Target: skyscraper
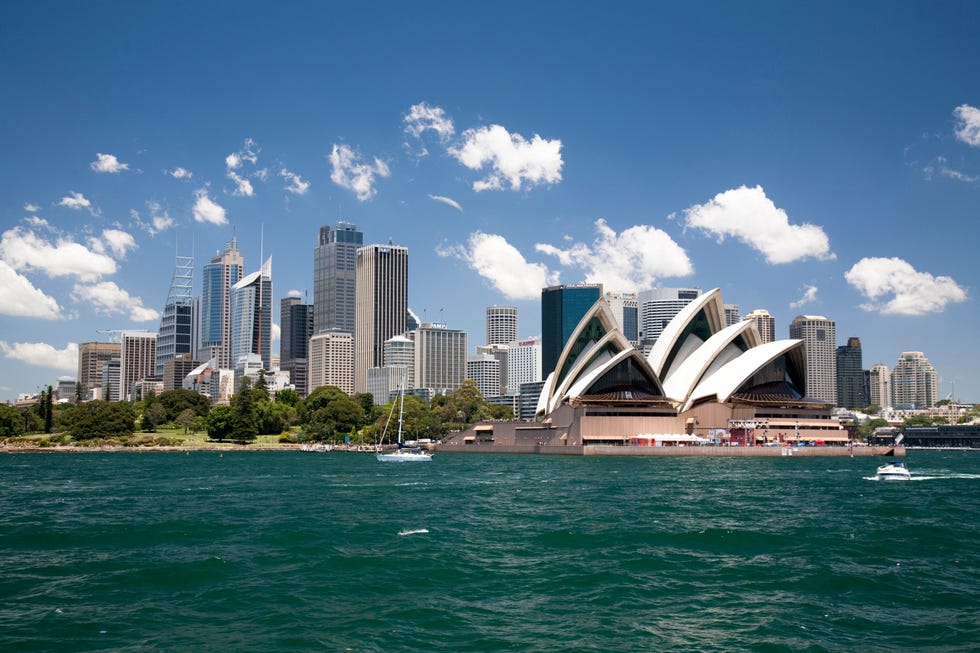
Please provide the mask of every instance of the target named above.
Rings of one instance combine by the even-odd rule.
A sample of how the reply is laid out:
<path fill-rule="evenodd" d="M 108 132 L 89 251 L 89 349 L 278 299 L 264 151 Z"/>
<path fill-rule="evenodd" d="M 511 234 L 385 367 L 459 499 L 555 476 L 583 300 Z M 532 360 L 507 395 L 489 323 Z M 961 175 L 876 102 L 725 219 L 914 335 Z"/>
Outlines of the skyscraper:
<path fill-rule="evenodd" d="M 355 392 L 366 392 L 366 377 L 368 368 L 381 366 L 383 345 L 390 337 L 404 333 L 408 311 L 407 301 L 408 279 L 408 248 L 400 246 L 375 244 L 362 247 L 357 250 L 355 262 L 356 299 L 355 324 Z"/>
<path fill-rule="evenodd" d="M 542 371 L 541 338 L 530 338 L 512 342 L 508 349 L 508 361 L 506 381 L 508 395 L 519 395 L 523 384 L 542 382 Z"/>
<path fill-rule="evenodd" d="M 121 344 L 117 342 L 86 342 L 79 345 L 79 355 L 78 380 L 82 385 L 82 394 L 83 400 L 92 399 L 92 390 L 103 386 L 103 368 L 106 363 L 119 360 L 121 353 Z"/>
<path fill-rule="evenodd" d="M 922 352 L 903 352 L 890 374 L 892 404 L 895 409 L 924 409 L 934 407 L 938 398 L 938 376 L 934 368 Z"/>
<path fill-rule="evenodd" d="M 887 366 L 879 363 L 872 366 L 869 373 L 870 403 L 886 410 L 891 409 L 890 374 Z"/>
<path fill-rule="evenodd" d="M 178 255 L 168 296 L 161 319 L 157 342 L 155 372 L 156 376 L 163 377 L 165 363 L 181 354 L 191 354 L 194 349 L 192 341 L 193 333 L 193 258 Z"/>
<path fill-rule="evenodd" d="M 351 396 L 354 392 L 353 360 L 354 356 L 354 338 L 350 332 L 338 330 L 329 330 L 312 336 L 309 343 L 309 386 L 310 392 L 321 386 L 334 386 Z"/>
<path fill-rule="evenodd" d="M 309 338 L 313 335 L 314 307 L 310 304 L 304 304 L 299 297 L 290 296 L 282 299 L 280 307 L 280 370 L 290 373 L 290 380 L 300 395 L 304 397 L 309 393 L 307 386 Z"/>
<path fill-rule="evenodd" d="M 446 328 L 445 324 L 424 323 L 415 332 L 415 350 L 416 388 L 428 388 L 435 394 L 445 394 L 461 386 L 466 377 L 467 343 L 467 335 L 465 331 Z"/>
<path fill-rule="evenodd" d="M 836 351 L 837 381 L 837 390 L 838 406 L 850 409 L 858 409 L 866 407 L 870 404 L 863 365 L 861 343 L 858 337 L 849 337 L 846 345 L 839 346 Z"/>
<path fill-rule="evenodd" d="M 476 383 L 477 388 L 484 397 L 494 397 L 501 396 L 500 390 L 501 386 L 500 363 L 493 355 L 486 353 L 478 353 L 477 355 L 469 357 L 466 362 L 466 378 L 472 380 Z"/>
<path fill-rule="evenodd" d="M 602 286 L 597 284 L 581 284 L 579 285 L 562 285 L 544 288 L 541 292 L 542 358 L 542 372 L 545 377 L 554 370 L 566 342 L 581 319 L 602 295 Z"/>
<path fill-rule="evenodd" d="M 314 334 L 330 328 L 355 333 L 356 282 L 355 274 L 357 251 L 363 244 L 363 235 L 355 225 L 339 221 L 333 228 L 325 225 L 320 228 L 317 245 L 314 251 Z"/>
<path fill-rule="evenodd" d="M 765 309 L 755 309 L 744 317 L 745 320 L 753 320 L 760 335 L 762 344 L 775 341 L 775 320 L 771 314 Z"/>
<path fill-rule="evenodd" d="M 636 293 L 622 293 L 606 292 L 605 296 L 611 310 L 617 321 L 624 336 L 635 345 L 639 345 L 639 306 Z"/>
<path fill-rule="evenodd" d="M 486 345 L 506 345 L 517 338 L 518 330 L 518 311 L 516 307 L 508 306 L 492 306 L 486 308 Z"/>
<path fill-rule="evenodd" d="M 272 370 L 272 356 L 271 345 L 273 288 L 271 274 L 271 256 L 262 266 L 260 270 L 243 278 L 232 287 L 230 295 L 231 311 L 231 364 L 237 367 L 241 358 L 250 354 L 258 355 L 261 359 L 264 371 Z"/>
<path fill-rule="evenodd" d="M 477 357 L 488 355 L 495 359 L 498 363 L 498 374 L 500 386 L 491 392 L 484 392 L 481 387 L 481 391 L 485 397 L 498 396 L 503 396 L 507 394 L 508 378 L 509 374 L 508 369 L 509 349 L 509 345 L 499 344 L 489 344 L 491 345 L 478 346 L 474 349 Z M 467 364 L 469 369 L 469 360 Z M 475 379 L 475 377 L 469 377 Z"/>
<path fill-rule="evenodd" d="M 737 323 L 741 320 L 739 308 L 738 304 L 724 304 L 723 306 L 726 322 L 726 326 L 730 326 Z"/>
<path fill-rule="evenodd" d="M 201 350 L 197 356 L 202 359 L 214 358 L 219 368 L 227 369 L 232 366 L 231 355 L 231 305 L 230 298 L 231 288 L 242 279 L 244 260 L 238 249 L 237 239 L 234 235 L 232 240 L 226 243 L 224 251 L 212 258 L 210 263 L 204 266 L 202 277 L 201 318 Z"/>
<path fill-rule="evenodd" d="M 134 386 L 137 382 L 155 376 L 156 350 L 157 333 L 130 331 L 124 331 L 121 336 L 120 375 L 120 389 L 119 398 L 124 399 L 137 400 L 137 397 L 132 396 Z"/>
<path fill-rule="evenodd" d="M 806 396 L 837 405 L 835 322 L 822 316 L 800 315 L 795 318 L 789 328 L 790 338 L 803 340 L 805 345 L 807 365 Z"/>
<path fill-rule="evenodd" d="M 396 335 L 389 339 L 383 344 L 382 353 L 382 363 L 384 367 L 403 367 L 406 372 L 398 377 L 398 384 L 404 383 L 405 389 L 409 390 L 414 388 L 415 345 L 413 340 L 403 335 Z"/>
<path fill-rule="evenodd" d="M 639 292 L 637 296 L 639 311 L 640 331 L 639 335 L 642 347 L 647 350 L 654 344 L 665 326 L 689 303 L 701 295 L 701 288 L 657 288 Z"/>

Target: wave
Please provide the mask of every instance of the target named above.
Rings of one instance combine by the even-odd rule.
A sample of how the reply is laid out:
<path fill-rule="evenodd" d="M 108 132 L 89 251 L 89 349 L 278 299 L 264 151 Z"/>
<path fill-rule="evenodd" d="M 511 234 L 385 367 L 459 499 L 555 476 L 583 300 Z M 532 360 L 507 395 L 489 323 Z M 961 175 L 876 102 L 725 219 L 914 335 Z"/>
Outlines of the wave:
<path fill-rule="evenodd" d="M 400 536 L 405 536 L 419 534 L 428 534 L 429 530 L 425 528 L 416 529 L 400 531 L 398 534 Z"/>

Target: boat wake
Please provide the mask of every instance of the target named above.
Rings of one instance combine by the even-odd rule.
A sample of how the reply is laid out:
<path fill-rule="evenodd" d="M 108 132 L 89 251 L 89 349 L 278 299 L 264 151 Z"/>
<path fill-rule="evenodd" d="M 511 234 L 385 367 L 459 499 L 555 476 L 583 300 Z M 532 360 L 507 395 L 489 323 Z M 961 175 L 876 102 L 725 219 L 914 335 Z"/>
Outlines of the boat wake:
<path fill-rule="evenodd" d="M 905 480 L 910 481 L 931 481 L 957 479 L 980 479 L 980 474 L 952 473 L 954 474 L 941 474 L 925 475 L 915 474 Z M 881 479 L 876 476 L 872 476 L 868 477 L 863 477 L 865 480 L 874 481 L 887 480 L 885 479 Z"/>
<path fill-rule="evenodd" d="M 420 534 L 428 534 L 430 530 L 423 528 L 420 529 L 406 530 L 398 533 L 399 536 L 404 536 Z"/>

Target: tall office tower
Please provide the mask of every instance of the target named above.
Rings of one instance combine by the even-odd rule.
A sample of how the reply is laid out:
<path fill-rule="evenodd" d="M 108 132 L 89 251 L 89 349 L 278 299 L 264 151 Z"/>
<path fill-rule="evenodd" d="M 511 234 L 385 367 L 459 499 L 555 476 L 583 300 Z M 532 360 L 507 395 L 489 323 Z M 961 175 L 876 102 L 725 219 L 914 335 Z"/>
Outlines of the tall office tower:
<path fill-rule="evenodd" d="M 850 409 L 858 409 L 866 407 L 870 404 L 863 363 L 860 338 L 854 337 L 849 337 L 846 345 L 837 347 L 836 354 L 838 406 Z"/>
<path fill-rule="evenodd" d="M 354 224 L 339 222 L 332 227 L 324 225 L 320 229 L 317 245 L 314 251 L 314 334 L 330 328 L 355 333 L 356 280 L 355 275 L 357 250 L 363 245 L 363 235 Z"/>
<path fill-rule="evenodd" d="M 403 335 L 396 335 L 384 342 L 382 349 L 382 367 L 400 367 L 406 370 L 404 382 L 407 390 L 414 389 L 415 344 L 413 340 Z M 399 377 L 398 384 L 403 383 Z M 382 404 L 387 402 L 383 400 Z"/>
<path fill-rule="evenodd" d="M 505 345 L 518 338 L 518 311 L 516 307 L 508 306 L 492 306 L 486 308 L 486 344 L 491 345 L 499 344 Z"/>
<path fill-rule="evenodd" d="M 498 388 L 489 394 L 483 393 L 485 397 L 494 396 L 503 396 L 507 395 L 509 359 L 509 345 L 499 344 L 492 344 L 488 345 L 475 347 L 475 356 L 489 355 L 498 361 L 499 367 L 498 375 L 500 384 Z"/>
<path fill-rule="evenodd" d="M 766 309 L 755 309 L 744 317 L 745 320 L 753 320 L 758 331 L 761 337 L 761 344 L 772 342 L 775 340 L 775 320 Z"/>
<path fill-rule="evenodd" d="M 507 389 L 505 394 L 512 395 L 520 394 L 522 385 L 542 381 L 542 364 L 541 341 L 539 337 L 513 341 L 508 348 Z"/>
<path fill-rule="evenodd" d="M 726 326 L 730 326 L 737 323 L 741 320 L 738 304 L 723 304 Z"/>
<path fill-rule="evenodd" d="M 804 340 L 807 363 L 806 396 L 837 405 L 835 322 L 821 316 L 800 315 L 795 318 L 789 328 L 790 338 Z"/>
<path fill-rule="evenodd" d="M 465 331 L 446 328 L 445 324 L 424 323 L 415 332 L 415 350 L 416 388 L 428 388 L 435 394 L 446 394 L 461 386 L 466 377 L 467 343 L 467 335 Z"/>
<path fill-rule="evenodd" d="M 891 402 L 890 383 L 890 373 L 888 367 L 880 363 L 873 365 L 869 372 L 869 396 L 871 404 L 876 405 L 885 410 L 890 410 L 892 406 Z"/>
<path fill-rule="evenodd" d="M 291 297 L 282 298 L 280 308 L 280 346 L 279 369 L 290 374 L 290 381 L 300 395 L 304 397 L 308 395 L 307 383 L 308 371 L 308 352 L 309 340 L 313 333 L 314 307 L 310 304 L 304 304 L 299 297 Z"/>
<path fill-rule="evenodd" d="M 544 288 L 541 292 L 542 360 L 542 372 L 546 378 L 555 368 L 565 344 L 584 315 L 602 295 L 602 284 L 580 284 L 578 285 L 562 285 Z"/>
<path fill-rule="evenodd" d="M 92 390 L 103 385 L 102 376 L 104 364 L 120 358 L 121 347 L 120 343 L 110 342 L 86 342 L 79 345 L 78 381 L 82 384 L 82 396 L 84 400 L 92 399 Z"/>
<path fill-rule="evenodd" d="M 134 386 L 138 381 L 155 376 L 156 352 L 156 343 L 158 334 L 154 333 L 131 331 L 123 331 L 121 338 L 120 375 L 120 395 L 121 399 L 137 400 L 137 397 L 132 396 Z"/>
<path fill-rule="evenodd" d="M 366 392 L 366 375 L 369 368 L 382 366 L 383 343 L 393 336 L 404 334 L 408 311 L 407 300 L 408 278 L 408 248 L 400 246 L 375 244 L 362 247 L 357 250 L 355 265 L 356 296 L 355 321 L 355 392 Z"/>
<path fill-rule="evenodd" d="M 272 353 L 271 349 L 273 292 L 270 257 L 262 266 L 260 270 L 252 273 L 242 279 L 232 287 L 230 296 L 231 310 L 231 364 L 237 368 L 241 358 L 253 353 L 261 358 L 263 369 L 269 372 L 272 368 Z"/>
<path fill-rule="evenodd" d="M 648 349 L 654 344 L 665 326 L 689 303 L 701 295 L 701 288 L 656 288 L 639 292 L 638 296 L 640 329 L 639 337 L 643 348 Z"/>
<path fill-rule="evenodd" d="M 196 360 L 188 353 L 182 353 L 165 362 L 162 378 L 164 391 L 169 391 L 183 388 L 183 380 L 200 365 L 200 361 Z"/>
<path fill-rule="evenodd" d="M 310 392 L 321 386 L 335 386 L 350 396 L 354 394 L 354 338 L 350 332 L 338 330 L 330 330 L 311 336 L 309 343 L 309 370 L 308 381 Z"/>
<path fill-rule="evenodd" d="M 605 297 L 616 319 L 623 334 L 635 347 L 639 342 L 638 303 L 636 293 L 622 293 L 606 292 Z"/>
<path fill-rule="evenodd" d="M 201 296 L 191 298 L 191 356 L 196 359 L 200 360 L 198 354 L 201 349 Z"/>
<path fill-rule="evenodd" d="M 178 255 L 168 296 L 161 319 L 157 342 L 155 375 L 163 378 L 165 362 L 174 358 L 180 354 L 191 354 L 195 348 L 193 342 L 194 331 L 193 324 L 193 257 L 182 256 Z"/>
<path fill-rule="evenodd" d="M 226 243 L 224 251 L 212 258 L 210 263 L 204 266 L 202 276 L 201 317 L 201 347 L 197 355 L 199 359 L 205 360 L 214 358 L 219 368 L 227 369 L 232 367 L 231 352 L 231 304 L 230 300 L 231 288 L 242 279 L 244 260 L 238 249 L 237 239 L 234 235 L 232 240 Z"/>
<path fill-rule="evenodd" d="M 938 398 L 938 376 L 934 368 L 922 352 L 903 352 L 890 374 L 892 406 L 897 409 L 924 409 L 934 407 Z"/>
<path fill-rule="evenodd" d="M 501 396 L 500 387 L 501 389 L 500 365 L 499 360 L 489 353 L 477 353 L 476 355 L 468 358 L 466 362 L 466 378 L 474 381 L 478 389 L 484 398 Z"/>
<path fill-rule="evenodd" d="M 103 400 L 112 402 L 120 400 L 121 396 L 120 369 L 120 359 L 116 358 L 105 363 L 102 368 L 101 387 L 96 387 L 100 394 Z"/>

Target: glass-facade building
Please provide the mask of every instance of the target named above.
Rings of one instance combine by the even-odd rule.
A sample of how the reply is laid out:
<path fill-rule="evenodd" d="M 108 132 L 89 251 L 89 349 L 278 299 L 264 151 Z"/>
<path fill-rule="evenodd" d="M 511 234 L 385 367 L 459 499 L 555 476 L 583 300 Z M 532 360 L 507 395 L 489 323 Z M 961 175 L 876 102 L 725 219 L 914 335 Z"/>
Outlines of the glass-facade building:
<path fill-rule="evenodd" d="M 565 344 L 582 318 L 602 295 L 602 286 L 595 284 L 582 284 L 580 285 L 563 285 L 544 288 L 541 292 L 541 313 L 542 339 L 541 343 L 542 373 L 545 377 L 554 370 Z"/>
<path fill-rule="evenodd" d="M 850 337 L 846 344 L 837 348 L 836 358 L 837 372 L 837 392 L 838 406 L 850 409 L 860 409 L 870 405 L 870 397 L 869 378 L 863 369 L 863 359 L 860 339 L 856 337 Z"/>
<path fill-rule="evenodd" d="M 320 333 L 326 330 L 338 330 L 355 333 L 356 282 L 355 278 L 357 251 L 363 244 L 363 234 L 356 225 L 339 221 L 334 227 L 324 226 L 320 228 L 317 245 L 314 251 L 314 333 Z"/>
<path fill-rule="evenodd" d="M 242 279 L 244 260 L 238 249 L 237 240 L 234 236 L 226 245 L 224 252 L 213 257 L 210 263 L 204 266 L 202 272 L 201 323 L 200 336 L 202 345 L 197 357 L 204 359 L 215 358 L 219 368 L 226 369 L 231 368 L 231 309 L 230 296 L 231 288 Z"/>

